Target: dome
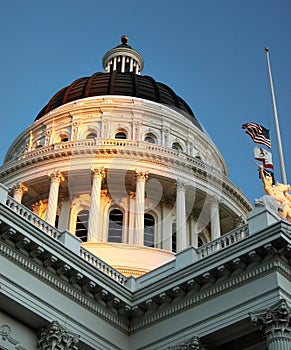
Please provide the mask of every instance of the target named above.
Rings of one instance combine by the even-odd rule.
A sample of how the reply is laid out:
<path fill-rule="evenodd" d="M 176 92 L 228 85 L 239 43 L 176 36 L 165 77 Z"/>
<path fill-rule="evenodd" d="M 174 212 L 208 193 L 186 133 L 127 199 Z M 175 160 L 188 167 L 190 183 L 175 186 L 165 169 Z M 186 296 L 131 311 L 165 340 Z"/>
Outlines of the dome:
<path fill-rule="evenodd" d="M 163 83 L 157 82 L 150 76 L 143 76 L 130 72 L 124 73 L 116 71 L 109 73 L 98 72 L 89 77 L 79 78 L 66 87 L 60 90 L 51 98 L 49 102 L 39 113 L 36 118 L 37 120 L 50 111 L 67 103 L 77 100 L 95 96 L 108 95 L 120 95 L 136 97 L 149 100 L 175 108 L 177 108 L 201 130 L 202 128 L 188 105 L 183 99 L 176 95 L 172 89 Z"/>
<path fill-rule="evenodd" d="M 39 112 L 35 120 L 39 120 L 42 116 L 60 106 L 73 101 L 89 97 L 109 95 L 131 96 L 156 102 L 178 110 L 203 132 L 202 128 L 188 104 L 180 97 L 168 86 L 160 82 L 155 81 L 152 77 L 140 75 L 144 64 L 142 56 L 128 45 L 126 36 L 122 36 L 121 39 L 122 44 L 108 51 L 104 56 L 102 62 L 105 72 L 97 72 L 90 76 L 77 79 L 67 86 L 58 91 L 49 101 L 47 105 Z"/>

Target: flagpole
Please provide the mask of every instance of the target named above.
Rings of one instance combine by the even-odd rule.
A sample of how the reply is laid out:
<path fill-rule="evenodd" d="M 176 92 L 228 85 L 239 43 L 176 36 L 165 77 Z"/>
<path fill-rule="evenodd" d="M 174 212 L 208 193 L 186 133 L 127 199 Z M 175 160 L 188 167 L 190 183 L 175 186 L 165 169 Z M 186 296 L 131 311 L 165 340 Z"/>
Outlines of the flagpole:
<path fill-rule="evenodd" d="M 285 169 L 283 154 L 281 138 L 280 133 L 279 123 L 278 119 L 277 112 L 275 97 L 273 84 L 271 70 L 269 56 L 269 48 L 267 47 L 265 48 L 267 63 L 269 76 L 270 86 L 272 98 L 273 109 L 274 117 L 276 132 L 277 142 L 279 157 L 281 173 L 282 182 L 287 185 L 287 181 Z"/>

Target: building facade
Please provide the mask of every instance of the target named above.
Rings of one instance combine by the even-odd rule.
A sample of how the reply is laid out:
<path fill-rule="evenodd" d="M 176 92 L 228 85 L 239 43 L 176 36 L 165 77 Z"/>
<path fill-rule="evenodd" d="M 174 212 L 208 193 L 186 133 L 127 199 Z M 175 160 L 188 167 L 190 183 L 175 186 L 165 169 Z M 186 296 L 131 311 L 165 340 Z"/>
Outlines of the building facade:
<path fill-rule="evenodd" d="M 245 350 L 290 349 L 290 223 L 280 217 L 267 201 L 254 209 L 241 190 L 230 181 L 222 155 L 204 131 L 188 104 L 169 87 L 141 74 L 144 64 L 142 56 L 127 43 L 127 36 L 122 36 L 121 44 L 105 53 L 102 63 L 105 71 L 78 79 L 55 94 L 37 116 L 34 121 L 10 146 L 0 171 L 1 290 L 0 348 L 29 350 L 40 349 L 121 350 L 156 349 L 240 349 Z"/>

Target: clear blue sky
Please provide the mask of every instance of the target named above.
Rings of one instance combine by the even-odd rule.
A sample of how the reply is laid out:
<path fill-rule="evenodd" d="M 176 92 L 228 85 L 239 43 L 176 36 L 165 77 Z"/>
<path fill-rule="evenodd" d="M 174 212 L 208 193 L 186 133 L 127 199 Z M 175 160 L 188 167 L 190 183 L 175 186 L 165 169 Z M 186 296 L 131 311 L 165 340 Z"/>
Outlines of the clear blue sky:
<path fill-rule="evenodd" d="M 273 114 L 264 47 L 270 47 L 270 55 L 288 182 L 291 183 L 291 84 L 291 4 L 290 0 L 164 0 L 130 1 L 64 0 L 34 1 L 13 0 L 1 2 L 0 23 L 1 49 L 0 58 L 1 88 L 0 100 L 1 104 L 0 157 L 1 164 L 8 148 L 15 138 L 32 123 L 36 115 L 56 92 L 76 79 L 102 70 L 101 59 L 106 51 L 119 44 L 119 37 L 124 34 L 129 35 L 129 44 L 143 55 L 145 62 L 144 75 L 149 75 L 173 88 L 177 94 L 186 100 L 224 157 L 229 171 L 229 178 L 243 190 L 251 202 L 263 194 L 256 167 L 252 162 L 254 144 L 241 128 L 242 124 L 249 121 L 258 122 L 271 130 L 272 147 L 276 180 L 281 181 L 278 159 Z"/>

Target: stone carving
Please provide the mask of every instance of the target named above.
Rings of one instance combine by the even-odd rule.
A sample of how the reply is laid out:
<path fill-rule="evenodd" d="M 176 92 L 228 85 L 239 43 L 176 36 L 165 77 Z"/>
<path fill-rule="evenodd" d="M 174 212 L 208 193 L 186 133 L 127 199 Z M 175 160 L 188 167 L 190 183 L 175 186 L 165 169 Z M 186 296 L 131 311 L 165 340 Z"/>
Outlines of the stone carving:
<path fill-rule="evenodd" d="M 291 310 L 287 303 L 285 299 L 281 299 L 279 302 L 273 305 L 266 310 L 259 311 L 250 313 L 251 320 L 254 324 L 258 326 L 263 333 L 268 343 L 278 343 L 278 349 L 286 350 L 290 349 L 291 343 Z M 281 343 L 282 347 L 279 346 Z"/>
<path fill-rule="evenodd" d="M 37 350 L 78 350 L 77 345 L 79 340 L 79 336 L 73 333 L 68 331 L 63 327 L 56 321 L 52 321 L 48 326 L 42 328 L 38 334 L 37 345 Z"/>
<path fill-rule="evenodd" d="M 15 339 L 11 336 L 12 331 L 10 327 L 6 324 L 4 324 L 0 326 L 0 338 L 4 341 L 6 341 L 12 344 L 13 348 L 21 350 L 27 350 L 25 347 L 21 346 L 19 341 Z M 1 350 L 2 348 L 0 344 Z M 9 345 L 9 349 L 11 348 Z M 5 347 L 6 349 L 6 346 Z"/>
<path fill-rule="evenodd" d="M 205 350 L 205 348 L 202 343 L 199 337 L 197 336 L 195 336 L 188 341 L 187 341 L 182 344 L 175 347 L 170 347 L 169 350 Z"/>
<path fill-rule="evenodd" d="M 261 200 L 255 202 L 256 205 L 268 204 L 270 208 L 274 208 L 279 214 L 282 218 L 286 218 L 291 223 L 291 195 L 287 192 L 291 190 L 291 187 L 288 183 L 287 185 L 279 183 L 273 184 L 273 179 L 269 174 L 265 172 L 263 166 L 260 165 L 259 168 L 260 173 L 263 184 L 263 187 L 267 195 L 271 197 L 272 199 L 265 198 Z"/>

